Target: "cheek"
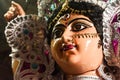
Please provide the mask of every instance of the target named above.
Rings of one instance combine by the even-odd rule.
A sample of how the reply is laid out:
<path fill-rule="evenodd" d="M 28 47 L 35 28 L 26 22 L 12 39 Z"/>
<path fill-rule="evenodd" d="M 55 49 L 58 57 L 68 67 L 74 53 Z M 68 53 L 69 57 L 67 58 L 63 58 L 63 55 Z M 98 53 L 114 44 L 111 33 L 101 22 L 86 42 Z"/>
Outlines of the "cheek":
<path fill-rule="evenodd" d="M 77 42 L 78 50 L 79 51 L 85 53 L 90 53 L 91 51 L 91 53 L 96 51 L 97 49 L 98 44 L 97 46 L 98 40 L 98 38 L 82 38 L 80 39 L 79 39 L 75 42 Z"/>
<path fill-rule="evenodd" d="M 77 42 L 78 46 L 78 50 L 79 56 L 81 56 L 81 58 L 80 58 L 81 64 L 83 64 L 88 65 L 85 63 L 90 63 L 91 66 L 96 66 L 93 64 L 99 65 L 102 61 L 102 53 L 103 55 L 102 51 L 102 47 L 100 48 L 98 48 L 98 42 L 99 38 L 92 38 L 88 39 L 80 39 L 78 43 Z"/>
<path fill-rule="evenodd" d="M 52 40 L 51 43 L 51 48 L 52 56 L 56 59 L 57 58 L 61 58 L 62 56 L 60 48 L 62 43 L 61 40 L 62 39 L 54 39 L 56 40 Z"/>

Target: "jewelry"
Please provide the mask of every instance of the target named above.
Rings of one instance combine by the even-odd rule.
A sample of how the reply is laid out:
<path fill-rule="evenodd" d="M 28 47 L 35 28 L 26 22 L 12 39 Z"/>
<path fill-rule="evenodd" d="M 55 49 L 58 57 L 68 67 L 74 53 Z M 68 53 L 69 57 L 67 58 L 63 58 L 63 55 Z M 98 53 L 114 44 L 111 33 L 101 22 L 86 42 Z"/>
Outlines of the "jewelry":
<path fill-rule="evenodd" d="M 5 35 L 8 43 L 12 50 L 12 54 L 11 52 L 10 57 L 12 57 L 12 60 L 17 60 L 19 62 L 17 67 L 15 69 L 14 76 L 14 80 L 30 80 L 35 78 L 35 79 L 37 78 L 41 80 L 51 80 L 53 79 L 51 74 L 54 70 L 54 61 L 51 56 L 49 47 L 47 43 L 47 39 L 45 34 L 46 28 L 46 22 L 44 18 L 43 17 L 39 17 L 36 15 L 26 15 L 24 16 L 19 16 L 9 22 L 5 29 Z"/>
<path fill-rule="evenodd" d="M 105 70 L 107 67 L 105 65 L 101 64 L 98 69 L 98 72 L 101 77 L 106 80 L 114 80 L 112 74 L 109 72 L 105 72 Z"/>
<path fill-rule="evenodd" d="M 73 38 L 97 38 L 98 37 L 98 33 L 85 33 L 83 34 L 77 34 L 73 35 Z"/>
<path fill-rule="evenodd" d="M 98 42 L 98 47 L 99 49 L 102 45 L 102 43 L 100 39 Z"/>
<path fill-rule="evenodd" d="M 73 80 L 100 80 L 102 79 L 96 76 L 88 75 L 80 75 L 78 76 L 73 76 Z"/>
<path fill-rule="evenodd" d="M 65 20 L 65 21 L 69 19 L 70 18 L 70 14 L 66 14 L 59 19 L 61 20 Z"/>
<path fill-rule="evenodd" d="M 55 25 L 53 25 L 57 20 L 58 22 L 58 20 L 61 16 L 60 15 L 64 13 L 62 12 L 68 12 L 70 13 L 83 14 L 88 12 L 91 13 L 95 11 L 91 10 L 78 10 L 71 8 L 68 4 L 68 2 L 73 2 L 71 1 L 76 2 L 84 2 L 93 3 L 98 5 L 104 8 L 105 8 L 107 4 L 105 4 L 107 3 L 101 0 L 79 0 L 81 1 L 77 0 L 65 0 L 64 4 L 63 4 L 61 9 L 54 19 L 49 23 L 48 29 L 52 28 L 50 27 Z"/>

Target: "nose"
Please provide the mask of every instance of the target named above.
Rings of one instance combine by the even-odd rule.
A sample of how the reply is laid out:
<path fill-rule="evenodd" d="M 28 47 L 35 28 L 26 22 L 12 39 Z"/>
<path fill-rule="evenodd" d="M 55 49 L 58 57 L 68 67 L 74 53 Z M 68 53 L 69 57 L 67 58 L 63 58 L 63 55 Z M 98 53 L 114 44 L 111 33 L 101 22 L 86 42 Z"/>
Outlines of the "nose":
<path fill-rule="evenodd" d="M 68 43 L 67 44 L 72 42 L 73 40 L 73 35 L 74 33 L 70 30 L 71 29 L 67 27 L 64 32 L 62 36 L 62 40 L 64 43 Z"/>

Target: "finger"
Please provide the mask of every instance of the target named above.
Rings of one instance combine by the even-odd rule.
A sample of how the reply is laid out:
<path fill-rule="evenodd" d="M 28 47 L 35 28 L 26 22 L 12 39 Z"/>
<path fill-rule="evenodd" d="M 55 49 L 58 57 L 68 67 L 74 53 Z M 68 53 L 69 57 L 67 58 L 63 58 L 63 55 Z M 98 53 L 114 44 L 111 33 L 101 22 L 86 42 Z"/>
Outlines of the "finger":
<path fill-rule="evenodd" d="M 9 11 L 15 12 L 16 8 L 16 7 L 11 6 L 9 9 Z"/>
<path fill-rule="evenodd" d="M 8 13 L 6 13 L 5 15 L 4 13 L 4 17 L 8 23 L 11 19 Z"/>
<path fill-rule="evenodd" d="M 9 14 L 7 15 L 13 17 L 14 16 L 14 12 L 12 11 L 10 11 L 6 12 Z"/>
<path fill-rule="evenodd" d="M 4 16 L 7 21 L 9 21 L 16 17 L 12 11 L 8 11 L 7 14 L 6 12 Z"/>
<path fill-rule="evenodd" d="M 13 1 L 11 3 L 14 8 L 15 6 L 17 10 L 19 15 L 25 15 L 25 12 L 21 6 L 21 5 Z"/>
<path fill-rule="evenodd" d="M 19 15 L 19 13 L 17 9 L 15 8 L 17 7 L 11 6 L 9 9 L 9 11 L 12 11 L 10 13 L 14 14 L 15 16 Z"/>

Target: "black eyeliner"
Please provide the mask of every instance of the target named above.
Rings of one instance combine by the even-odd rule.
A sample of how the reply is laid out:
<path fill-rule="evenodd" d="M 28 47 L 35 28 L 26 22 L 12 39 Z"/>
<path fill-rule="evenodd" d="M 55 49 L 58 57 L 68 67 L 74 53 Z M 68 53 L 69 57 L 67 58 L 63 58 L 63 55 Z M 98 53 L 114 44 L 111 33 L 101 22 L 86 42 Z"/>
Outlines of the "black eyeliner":
<path fill-rule="evenodd" d="M 66 26 L 62 24 L 58 24 L 53 27 L 55 28 L 61 26 L 66 27 Z"/>
<path fill-rule="evenodd" d="M 94 23 L 92 21 L 84 18 L 76 18 L 72 20 L 68 23 L 68 25 L 76 20 L 80 20 L 78 19 L 82 20 L 85 20 L 91 23 Z"/>

